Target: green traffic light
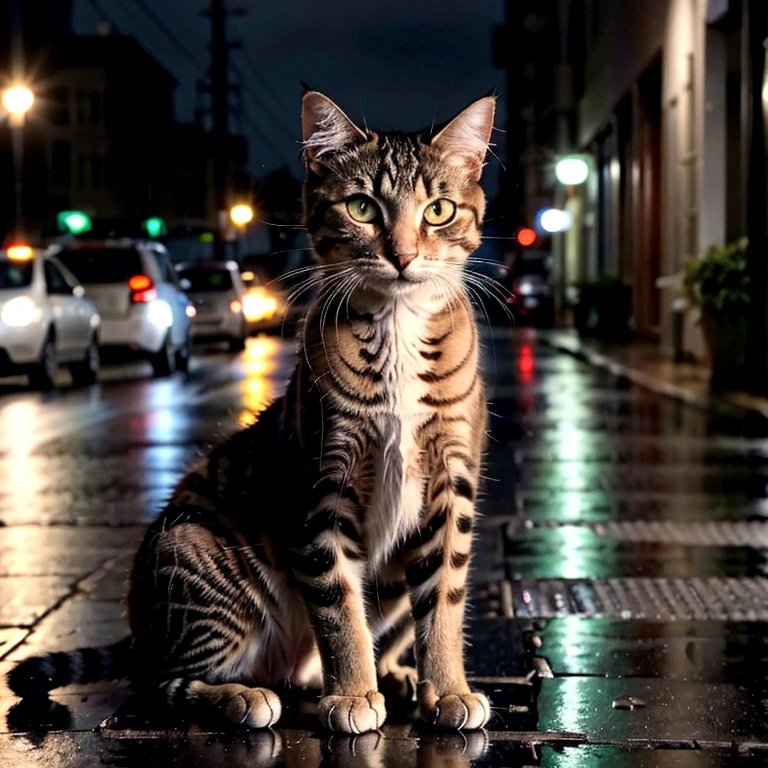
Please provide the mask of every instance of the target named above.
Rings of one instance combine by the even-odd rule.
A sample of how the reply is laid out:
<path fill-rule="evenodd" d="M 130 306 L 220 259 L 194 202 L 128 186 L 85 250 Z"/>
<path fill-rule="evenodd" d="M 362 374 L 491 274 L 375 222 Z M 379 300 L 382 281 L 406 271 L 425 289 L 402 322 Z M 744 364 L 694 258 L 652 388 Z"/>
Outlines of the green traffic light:
<path fill-rule="evenodd" d="M 79 234 L 92 230 L 92 223 L 90 218 L 85 212 L 79 211 L 63 211 L 57 214 L 57 225 L 60 231 L 68 231 L 73 234 Z"/>
<path fill-rule="evenodd" d="M 159 217 L 150 217 L 143 222 L 143 228 L 151 238 L 157 238 L 166 232 L 166 226 L 164 220 Z"/>

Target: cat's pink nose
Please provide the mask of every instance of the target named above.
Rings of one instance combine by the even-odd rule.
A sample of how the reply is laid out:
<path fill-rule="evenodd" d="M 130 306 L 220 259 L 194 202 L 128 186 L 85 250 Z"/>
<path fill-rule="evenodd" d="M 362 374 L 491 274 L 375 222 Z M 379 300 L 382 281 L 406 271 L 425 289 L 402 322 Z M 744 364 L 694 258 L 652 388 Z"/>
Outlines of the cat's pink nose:
<path fill-rule="evenodd" d="M 419 255 L 415 252 L 410 253 L 401 253 L 397 254 L 397 258 L 400 266 L 400 269 L 403 270 Z"/>

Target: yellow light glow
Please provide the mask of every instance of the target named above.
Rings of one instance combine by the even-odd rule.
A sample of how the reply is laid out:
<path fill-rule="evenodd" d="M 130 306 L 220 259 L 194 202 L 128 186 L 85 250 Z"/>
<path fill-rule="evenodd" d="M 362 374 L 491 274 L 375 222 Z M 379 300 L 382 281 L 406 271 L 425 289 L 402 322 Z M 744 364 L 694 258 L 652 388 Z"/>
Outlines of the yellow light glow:
<path fill-rule="evenodd" d="M 249 282 L 255 279 L 255 273 L 252 271 L 248 270 L 241 273 L 241 277 L 243 281 L 248 282 Z"/>
<path fill-rule="evenodd" d="M 238 226 L 243 226 L 251 222 L 254 217 L 254 212 L 251 206 L 244 204 L 239 204 L 232 207 L 230 211 L 230 217 L 233 223 Z"/>
<path fill-rule="evenodd" d="M 34 94 L 30 89 L 23 85 L 19 85 L 7 89 L 3 92 L 2 99 L 3 107 L 12 115 L 22 115 L 30 109 L 34 101 Z"/>
<path fill-rule="evenodd" d="M 33 250 L 30 246 L 23 244 L 16 244 L 8 247 L 6 250 L 7 255 L 9 259 L 19 261 L 27 261 L 32 259 L 33 255 Z"/>
<path fill-rule="evenodd" d="M 243 299 L 243 312 L 246 319 L 252 322 L 273 318 L 277 312 L 278 307 L 277 300 L 262 288 L 257 288 L 246 294 Z"/>

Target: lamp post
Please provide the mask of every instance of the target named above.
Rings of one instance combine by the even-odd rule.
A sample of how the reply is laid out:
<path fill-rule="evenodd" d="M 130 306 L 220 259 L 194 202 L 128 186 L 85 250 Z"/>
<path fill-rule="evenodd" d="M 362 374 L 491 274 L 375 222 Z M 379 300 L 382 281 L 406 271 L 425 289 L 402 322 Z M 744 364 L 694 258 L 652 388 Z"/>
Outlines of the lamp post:
<path fill-rule="evenodd" d="M 29 88 L 23 85 L 15 85 L 5 90 L 2 94 L 2 103 L 9 117 L 9 126 L 11 130 L 12 148 L 15 182 L 15 233 L 17 237 L 21 237 L 23 233 L 23 131 L 25 116 L 34 103 L 34 94 Z"/>
<path fill-rule="evenodd" d="M 254 218 L 254 210 L 249 204 L 236 204 L 230 210 L 230 219 L 237 229 L 237 235 L 235 239 L 235 258 L 239 264 L 240 252 L 240 240 L 241 234 L 244 229 Z"/>

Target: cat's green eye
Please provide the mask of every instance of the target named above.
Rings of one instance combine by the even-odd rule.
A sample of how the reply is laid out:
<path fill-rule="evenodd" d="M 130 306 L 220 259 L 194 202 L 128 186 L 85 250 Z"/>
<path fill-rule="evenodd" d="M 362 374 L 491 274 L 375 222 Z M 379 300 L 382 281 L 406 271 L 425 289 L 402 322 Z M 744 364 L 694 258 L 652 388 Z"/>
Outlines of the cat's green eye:
<path fill-rule="evenodd" d="M 361 223 L 370 223 L 377 219 L 379 215 L 379 209 L 376 203 L 369 197 L 362 195 L 357 195 L 346 201 L 347 212 L 354 221 Z"/>
<path fill-rule="evenodd" d="M 437 226 L 446 224 L 454 218 L 456 211 L 456 204 L 452 201 L 445 198 L 441 198 L 429 204 L 424 212 L 424 218 L 427 223 L 433 226 Z"/>

